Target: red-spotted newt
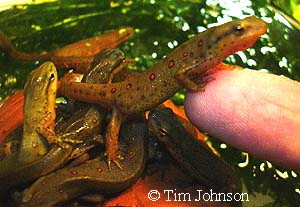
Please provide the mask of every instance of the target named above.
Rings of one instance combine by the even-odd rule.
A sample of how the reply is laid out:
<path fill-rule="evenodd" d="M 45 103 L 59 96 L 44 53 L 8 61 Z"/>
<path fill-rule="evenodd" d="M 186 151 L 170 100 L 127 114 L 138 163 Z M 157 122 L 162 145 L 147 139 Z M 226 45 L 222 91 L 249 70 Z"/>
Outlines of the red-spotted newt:
<path fill-rule="evenodd" d="M 0 164 L 0 180 L 1 184 L 0 189 L 0 195 L 6 196 L 7 190 L 17 186 L 31 181 L 42 176 L 50 173 L 63 165 L 68 161 L 76 158 L 86 151 L 95 146 L 104 143 L 100 134 L 100 127 L 104 115 L 95 108 L 89 108 L 89 109 L 80 111 L 80 113 L 76 113 L 69 121 L 57 127 L 59 132 L 58 135 L 63 134 L 69 134 L 68 138 L 77 141 L 82 141 L 79 145 L 75 143 L 65 142 L 58 144 L 51 145 L 51 147 L 45 155 L 29 163 L 20 163 L 17 158 L 17 153 L 9 155 Z"/>
<path fill-rule="evenodd" d="M 107 163 L 103 156 L 99 156 L 80 165 L 75 167 L 66 167 L 53 173 L 39 179 L 35 183 L 25 190 L 22 196 L 22 202 L 19 206 L 55 206 L 82 195 L 93 193 L 109 194 L 119 192 L 124 190 L 133 184 L 141 174 L 144 167 L 146 156 L 145 158 L 146 129 L 145 124 L 140 122 L 134 122 L 132 123 L 126 123 L 122 129 L 120 135 L 121 139 L 121 143 L 124 160 L 121 161 L 123 171 L 117 170 L 117 166 L 112 166 L 111 170 L 107 170 Z"/>
<path fill-rule="evenodd" d="M 197 181 L 215 192 L 231 193 L 232 196 L 236 193 L 241 193 L 241 182 L 232 168 L 225 162 L 213 153 L 213 152 L 205 143 L 190 135 L 186 130 L 179 119 L 174 114 L 171 109 L 167 108 L 157 109 L 150 110 L 148 121 L 149 130 L 153 132 L 157 137 L 166 147 L 169 152 L 185 171 Z M 241 202 L 231 202 L 230 205 L 234 207 L 241 207 Z"/>
<path fill-rule="evenodd" d="M 248 49 L 260 36 L 266 32 L 267 26 L 265 22 L 253 16 L 241 20 L 237 20 L 215 27 L 209 29 L 195 36 L 179 46 L 162 60 L 151 68 L 141 73 L 134 73 L 129 76 L 123 81 L 105 84 L 92 84 L 62 81 L 60 90 L 65 96 L 90 103 L 95 103 L 107 108 L 113 109 L 111 121 L 108 127 L 106 135 L 106 147 L 108 158 L 108 163 L 113 162 L 117 164 L 118 160 L 118 134 L 121 123 L 124 119 L 124 115 L 132 114 L 148 110 L 160 104 L 171 97 L 178 91 L 184 87 L 192 91 L 202 90 L 206 82 L 210 79 L 206 74 L 208 70 L 213 68 L 220 64 L 224 58 L 238 51 Z"/>
<path fill-rule="evenodd" d="M 29 181 L 37 177 L 50 172 L 63 164 L 67 160 L 75 158 L 93 146 L 95 142 L 94 139 L 100 136 L 100 125 L 102 125 L 102 120 L 104 116 L 104 111 L 96 108 L 92 106 L 78 111 L 73 117 L 66 122 L 57 126 L 56 129 L 58 136 L 55 135 L 53 122 L 55 118 L 54 103 L 56 92 L 56 82 L 51 82 L 57 77 L 55 67 L 52 63 L 45 64 L 33 71 L 25 88 L 26 99 L 25 97 L 25 109 L 29 110 L 25 114 L 24 129 L 22 144 L 26 141 L 26 143 L 35 142 L 35 139 L 30 140 L 30 137 L 24 137 L 29 132 L 33 133 L 35 127 L 38 134 L 43 130 L 44 125 L 43 121 L 48 121 L 50 125 L 46 125 L 47 133 L 40 134 L 43 136 L 51 136 L 51 142 L 57 142 L 56 137 L 63 137 L 62 142 L 53 146 L 47 154 L 39 159 L 32 157 L 35 161 L 28 162 L 25 157 L 23 161 L 17 157 L 25 153 L 21 150 L 27 149 L 21 147 L 19 151 L 1 162 L 0 165 L 3 169 L 0 173 L 0 180 L 5 179 L 10 182 L 4 187 L 6 189 L 19 183 Z M 110 74 L 124 62 L 125 57 L 123 53 L 118 50 L 107 49 L 96 56 L 91 69 L 84 77 L 84 81 L 91 83 L 105 83 L 109 80 Z M 29 153 L 36 156 L 35 148 L 29 148 Z M 78 141 L 82 141 L 80 145 L 75 145 Z M 25 175 L 15 178 L 17 174 Z M 17 162 L 13 164 L 14 160 L 17 159 Z M 32 127 L 27 130 L 25 127 Z M 36 95 L 40 92 L 40 96 Z M 34 126 L 29 125 L 34 123 Z M 38 136 L 39 139 L 44 139 L 42 138 Z M 64 143 L 66 141 L 71 143 Z M 76 142 L 72 144 L 75 140 Z"/>
<path fill-rule="evenodd" d="M 68 45 L 60 49 L 54 51 L 43 53 L 39 55 L 28 54 L 28 53 L 17 51 L 8 39 L 4 34 L 0 32 L 0 47 L 7 51 L 13 58 L 23 61 L 27 61 L 48 60 L 53 62 L 57 68 L 73 68 L 80 72 L 86 71 L 89 67 L 94 58 L 94 56 L 100 52 L 104 49 L 109 48 L 114 48 L 126 41 L 132 36 L 134 32 L 133 28 L 129 27 L 124 27 L 109 33 L 103 34 L 90 38 L 85 39 Z"/>
<path fill-rule="evenodd" d="M 109 81 L 110 75 L 116 73 L 114 72 L 118 67 L 122 67 L 122 65 L 125 61 L 125 57 L 124 53 L 119 50 L 115 49 L 105 49 L 97 55 L 96 55 L 90 67 L 90 69 L 84 77 L 84 82 L 95 83 L 106 83 Z M 19 91 L 6 101 L 4 101 L 0 108 L 4 114 L 3 113 L 2 121 L 7 121 L 9 116 L 7 112 L 9 108 L 9 104 L 19 105 L 23 106 L 23 96 L 19 94 L 23 94 L 23 91 Z M 12 131 L 14 127 L 15 128 L 19 126 L 18 124 L 12 125 L 12 124 L 5 128 L 8 130 L 3 129 L 3 138 L 5 138 L 4 136 L 7 136 L 7 133 Z M 71 74 L 80 81 L 82 79 L 82 75 L 76 74 Z M 55 113 L 51 112 L 51 114 L 49 114 L 49 118 L 54 118 Z M 32 72 L 38 77 L 40 76 L 37 72 Z M 32 115 L 37 114 L 35 113 L 31 113 L 31 111 L 27 112 Z M 27 90 L 28 96 L 32 93 Z M 27 108 L 32 108 L 32 107 L 27 104 Z M 13 108 L 20 108 L 18 105 Z M 14 142 L 7 141 L 8 144 Z M 53 130 L 53 126 L 51 126 L 51 131 Z M 26 99 L 30 101 L 32 97 L 31 98 Z M 39 100 L 35 100 L 37 101 L 33 103 L 39 102 Z M 41 114 L 41 110 L 37 112 Z M 41 85 L 43 81 L 41 78 Z M 20 113 L 19 109 L 16 111 Z M 31 81 L 34 83 L 36 80 Z M 48 99 L 54 99 L 52 97 Z M 74 119 L 73 122 L 77 122 Z M 50 121 L 53 123 L 53 120 Z M 34 119 L 36 118 L 31 118 Z M 60 131 L 62 130 L 57 130 Z"/>
<path fill-rule="evenodd" d="M 107 83 L 109 80 L 111 75 L 109 74 L 114 74 L 114 72 L 117 68 L 121 67 L 125 60 L 125 56 L 123 52 L 119 50 L 115 49 L 105 49 L 96 55 L 91 65 L 89 70 L 87 71 L 85 75 L 74 73 L 69 73 L 65 75 L 62 79 L 68 81 L 76 81 L 80 82 L 80 81 L 88 83 Z M 86 111 L 91 113 L 96 110 L 96 112 L 101 114 L 101 117 L 105 117 L 106 111 L 104 108 L 96 107 L 93 105 L 88 105 L 87 107 L 76 112 L 78 114 L 82 114 L 85 116 L 89 116 L 88 113 L 86 115 Z M 86 141 L 82 144 L 78 144 L 71 154 L 70 159 L 75 158 L 73 157 L 79 154 L 85 153 L 86 149 Z M 80 115 L 76 116 L 73 116 L 67 123 L 63 124 L 71 126 L 78 125 L 81 119 L 77 120 Z M 100 122 L 99 125 L 102 125 L 102 119 L 97 122 Z M 80 140 L 85 140 L 85 138 L 80 138 Z M 60 126 L 56 129 L 59 130 Z M 88 149 L 90 146 L 88 144 Z M 100 130 L 99 133 L 100 135 Z"/>
<path fill-rule="evenodd" d="M 54 131 L 56 114 L 55 109 L 55 103 L 57 87 L 57 81 L 58 79 L 56 70 L 54 65 L 50 62 L 46 62 L 33 71 L 31 73 L 25 85 L 24 90 L 25 97 L 24 110 L 24 114 L 23 135 L 18 158 L 19 162 L 29 162 L 33 161 L 47 152 L 47 143 L 52 143 L 56 140 L 56 136 Z"/>

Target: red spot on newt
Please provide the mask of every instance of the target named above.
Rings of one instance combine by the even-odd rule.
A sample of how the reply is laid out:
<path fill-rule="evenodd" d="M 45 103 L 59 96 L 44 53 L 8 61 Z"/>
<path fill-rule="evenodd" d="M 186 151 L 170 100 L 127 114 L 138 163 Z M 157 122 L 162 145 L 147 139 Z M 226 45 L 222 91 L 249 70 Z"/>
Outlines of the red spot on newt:
<path fill-rule="evenodd" d="M 200 47 L 204 45 L 202 44 L 204 44 L 202 39 L 198 41 L 198 46 Z"/>
<path fill-rule="evenodd" d="M 63 193 L 65 191 L 63 189 L 59 189 L 58 191 L 59 193 Z"/>
<path fill-rule="evenodd" d="M 46 185 L 48 183 L 46 181 L 42 181 L 41 183 L 42 185 Z"/>
<path fill-rule="evenodd" d="M 149 77 L 150 80 L 154 80 L 155 78 L 155 74 L 153 73 L 151 73 Z"/>
<path fill-rule="evenodd" d="M 100 167 L 98 167 L 97 170 L 98 173 L 102 173 L 103 171 L 104 170 Z"/>
<path fill-rule="evenodd" d="M 126 86 L 127 91 L 128 90 L 131 89 L 132 86 L 131 83 L 128 83 Z"/>
<path fill-rule="evenodd" d="M 175 65 L 175 61 L 174 60 L 170 60 L 168 64 L 168 67 L 171 68 Z"/>
<path fill-rule="evenodd" d="M 72 175 L 77 175 L 78 173 L 78 172 L 74 170 L 72 171 L 71 172 Z"/>
<path fill-rule="evenodd" d="M 111 91 L 111 93 L 115 93 L 116 92 L 116 88 L 112 88 Z"/>

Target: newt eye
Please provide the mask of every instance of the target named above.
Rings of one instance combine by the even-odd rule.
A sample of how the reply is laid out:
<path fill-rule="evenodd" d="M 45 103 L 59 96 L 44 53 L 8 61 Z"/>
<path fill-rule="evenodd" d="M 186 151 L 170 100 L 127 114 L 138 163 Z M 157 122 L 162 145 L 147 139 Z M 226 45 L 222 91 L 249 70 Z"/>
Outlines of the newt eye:
<path fill-rule="evenodd" d="M 160 128 L 160 135 L 163 136 L 167 136 L 167 132 L 164 128 Z"/>
<path fill-rule="evenodd" d="M 52 72 L 49 79 L 52 81 L 55 79 L 55 76 Z"/>
<path fill-rule="evenodd" d="M 240 35 L 244 32 L 244 30 L 243 26 L 239 25 L 238 24 L 235 28 L 235 32 Z"/>

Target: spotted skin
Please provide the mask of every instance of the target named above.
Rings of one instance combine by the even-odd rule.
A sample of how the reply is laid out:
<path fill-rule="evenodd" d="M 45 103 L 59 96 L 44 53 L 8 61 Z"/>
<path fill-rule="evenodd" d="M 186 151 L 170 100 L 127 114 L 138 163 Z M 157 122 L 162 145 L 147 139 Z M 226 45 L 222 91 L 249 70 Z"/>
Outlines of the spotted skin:
<path fill-rule="evenodd" d="M 89 70 L 85 75 L 82 80 L 82 82 L 93 83 L 103 83 L 101 84 L 112 82 L 114 75 L 118 73 L 118 78 L 122 78 L 118 72 L 123 69 L 126 62 L 125 56 L 123 52 L 117 49 L 105 49 L 100 53 L 96 55 L 91 66 Z M 121 126 L 121 121 L 120 121 L 123 117 L 117 110 L 113 110 L 112 116 L 112 120 L 109 124 L 106 131 L 105 142 L 108 159 L 108 163 L 110 167 L 111 157 L 116 157 L 121 158 L 121 156 L 117 155 L 118 147 L 118 140 L 116 139 L 118 136 L 119 130 Z M 61 81 L 66 82 L 70 82 L 75 79 L 76 80 L 79 74 L 73 73 L 69 73 L 62 78 Z M 107 111 L 103 108 L 99 108 L 102 112 Z M 115 163 L 121 168 L 123 168 L 116 161 Z"/>
<path fill-rule="evenodd" d="M 55 114 L 54 110 L 55 102 L 50 104 L 49 101 L 56 98 L 54 92 L 58 83 L 54 82 L 55 88 L 52 88 L 52 82 L 46 82 L 47 78 L 53 82 L 52 78 L 56 77 L 56 71 L 55 66 L 51 63 L 43 65 L 32 73 L 26 85 L 25 90 L 26 97 L 25 106 L 26 110 L 25 115 L 24 130 L 28 133 L 33 133 L 36 128 L 43 129 L 43 123 L 42 118 L 47 118 L 47 125 L 46 129 L 52 131 L 41 134 L 46 136 L 50 134 L 55 139 L 61 139 L 58 144 L 54 144 L 52 148 L 43 156 L 40 155 L 38 145 L 33 148 L 30 144 L 25 145 L 27 148 L 21 148 L 15 153 L 0 162 L 0 181 L 3 185 L 0 186 L 0 195 L 5 194 L 6 190 L 19 184 L 31 181 L 34 179 L 51 172 L 61 166 L 70 159 L 74 159 L 81 155 L 91 148 L 103 141 L 100 134 L 101 127 L 105 112 L 104 109 L 99 109 L 99 107 L 91 106 L 78 111 L 66 122 L 56 126 L 57 135 L 55 138 L 54 125 L 49 125 L 50 122 L 54 124 Z M 96 56 L 97 57 L 87 74 L 83 77 L 83 81 L 90 83 L 105 83 L 109 80 L 110 74 L 115 68 L 122 64 L 125 57 L 123 53 L 119 50 L 110 49 L 106 49 Z M 65 78 L 69 80 L 81 80 L 82 76 L 78 76 L 73 73 L 74 77 L 69 74 Z M 26 144 L 36 140 L 23 137 L 22 142 L 26 141 Z M 33 160 L 29 162 L 28 159 L 32 157 L 24 157 L 19 155 L 25 155 L 31 153 Z M 41 131 L 37 130 L 35 134 L 37 139 L 44 139 L 37 134 Z M 51 74 L 55 71 L 55 75 Z M 80 140 L 80 144 L 76 143 Z M 30 124 L 34 124 L 32 127 Z M 54 108 L 48 106 L 50 105 Z"/>
<path fill-rule="evenodd" d="M 46 62 L 39 67 L 30 74 L 24 88 L 25 99 L 24 108 L 24 117 L 23 136 L 19 152 L 19 162 L 31 162 L 45 154 L 47 151 L 47 143 L 52 143 L 56 140 L 56 136 L 54 131 L 56 114 L 55 109 L 55 103 L 57 88 L 57 72 L 54 64 L 50 62 Z"/>
<path fill-rule="evenodd" d="M 78 166 L 66 167 L 62 169 L 43 177 L 39 178 L 35 183 L 25 190 L 22 196 L 22 202 L 19 206 L 25 207 L 34 206 L 56 206 L 79 196 L 94 193 L 102 194 L 106 195 L 111 193 L 115 193 L 124 190 L 130 186 L 136 181 L 143 171 L 146 159 L 145 149 L 145 145 L 147 141 L 146 130 L 144 123 L 138 122 L 127 123 L 121 131 L 121 142 L 124 147 L 122 150 L 124 158 L 121 162 L 124 169 L 123 171 L 117 170 L 117 166 L 112 166 L 111 171 L 107 167 L 107 163 L 105 159 L 98 157 L 88 161 Z"/>
<path fill-rule="evenodd" d="M 113 162 L 118 165 L 118 154 L 116 145 L 118 138 L 118 132 L 125 115 L 133 114 L 145 111 L 155 107 L 173 96 L 176 92 L 185 87 L 189 90 L 194 91 L 203 90 L 204 85 L 209 79 L 206 72 L 222 63 L 224 58 L 238 51 L 248 49 L 260 36 L 266 32 L 267 26 L 265 22 L 253 16 L 241 20 L 237 20 L 215 27 L 209 29 L 199 34 L 182 44 L 173 51 L 165 58 L 151 68 L 141 73 L 132 73 L 123 81 L 105 84 L 91 84 L 61 81 L 61 93 L 66 96 L 81 101 L 98 104 L 102 106 L 113 110 L 113 118 L 108 128 L 106 140 L 111 140 L 114 147 L 107 149 L 108 159 L 108 163 Z M 121 120 L 114 120 L 118 118 Z"/>
<path fill-rule="evenodd" d="M 151 68 L 141 73 L 133 73 L 124 81 L 107 84 L 91 84 L 61 81 L 61 91 L 65 96 L 86 102 L 92 103 L 96 103 L 107 108 L 111 108 L 116 107 L 118 111 L 124 114 L 130 114 L 148 110 L 160 104 L 171 97 L 178 91 L 184 87 L 190 90 L 195 91 L 200 90 L 204 85 L 199 86 L 194 80 L 203 77 L 208 70 L 216 66 L 222 62 L 224 58 L 238 51 L 248 49 L 266 30 L 267 26 L 265 22 L 252 16 L 241 20 L 237 20 L 215 27 L 209 29 L 199 34 L 182 44 L 173 51 L 165 58 Z"/>

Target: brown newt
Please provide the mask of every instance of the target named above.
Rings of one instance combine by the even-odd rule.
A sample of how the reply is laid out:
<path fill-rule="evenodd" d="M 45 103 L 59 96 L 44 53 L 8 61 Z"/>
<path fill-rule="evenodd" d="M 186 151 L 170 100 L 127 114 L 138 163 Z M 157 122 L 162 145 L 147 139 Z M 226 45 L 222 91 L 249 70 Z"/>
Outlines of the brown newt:
<path fill-rule="evenodd" d="M 56 78 L 56 73 L 55 66 L 51 63 L 46 63 L 38 69 L 32 72 L 31 78 L 27 83 L 25 88 L 26 94 L 25 108 L 30 111 L 25 111 L 25 119 L 23 127 L 23 137 L 20 148 L 14 153 L 7 156 L 0 163 L 0 192 L 3 193 L 8 189 L 22 183 L 26 183 L 34 179 L 51 172 L 64 164 L 67 160 L 75 158 L 79 155 L 78 152 L 84 151 L 83 148 L 87 150 L 97 144 L 100 137 L 100 126 L 104 117 L 103 113 L 95 108 L 91 108 L 83 110 L 76 114 L 66 123 L 57 127 L 58 135 L 55 136 L 54 126 L 50 125 L 46 125 L 47 130 L 52 129 L 49 133 L 39 134 L 43 128 L 44 118 L 50 122 L 44 122 L 48 124 L 53 122 L 55 117 L 54 104 L 53 107 L 48 107 L 50 101 L 52 105 L 52 97 L 55 102 L 55 87 L 51 85 L 57 83 L 51 79 Z M 41 154 L 35 146 L 22 148 L 23 141 L 36 143 L 36 139 L 40 139 L 49 134 L 63 140 L 57 144 L 51 145 L 49 151 L 46 147 L 46 154 Z M 19 157 L 22 155 L 27 155 L 32 157 Z M 77 141 L 81 142 L 82 146 L 77 145 Z M 25 127 L 30 127 L 30 129 L 25 129 Z M 40 96 L 34 97 L 40 93 Z M 47 78 L 52 81 L 47 81 Z M 28 150 L 24 152 L 21 150 Z M 28 115 L 29 112 L 33 113 Z"/>
<path fill-rule="evenodd" d="M 1 196 L 6 196 L 7 190 L 20 184 L 28 183 L 29 182 L 44 175 L 48 174 L 62 166 L 68 161 L 76 158 L 91 148 L 104 142 L 103 141 L 100 132 L 100 126 L 104 115 L 95 108 L 89 108 L 89 109 L 80 111 L 80 113 L 76 113 L 69 121 L 57 127 L 59 132 L 58 135 L 63 134 L 68 134 L 68 138 L 74 142 L 64 142 L 52 145 L 47 153 L 43 156 L 29 163 L 20 163 L 17 158 L 18 153 L 9 155 L 3 162 L 0 162 L 0 180 L 1 184 L 0 189 Z M 73 140 L 82 142 L 79 145 Z"/>
<path fill-rule="evenodd" d="M 125 115 L 132 114 L 148 110 L 160 104 L 171 97 L 178 91 L 184 87 L 192 91 L 202 90 L 206 82 L 210 79 L 206 72 L 220 64 L 224 58 L 238 51 L 246 49 L 253 45 L 260 35 L 265 34 L 268 25 L 263 21 L 253 16 L 243 19 L 237 20 L 215 27 L 209 29 L 193 37 L 175 49 L 161 61 L 149 69 L 141 73 L 134 73 L 129 76 L 123 81 L 105 84 L 92 84 L 62 81 L 60 90 L 65 96 L 86 102 L 98 104 L 106 108 L 113 109 L 111 121 L 108 127 L 105 139 L 107 144 L 106 148 L 108 157 L 108 162 L 118 163 L 118 132 Z"/>
<path fill-rule="evenodd" d="M 62 138 L 61 143 L 54 145 L 48 153 L 39 159 L 35 157 L 34 161 L 24 164 L 24 161 L 17 158 L 16 164 L 11 163 L 22 153 L 23 148 L 20 148 L 19 152 L 12 155 L 0 163 L 0 166 L 4 168 L 0 173 L 0 180 L 5 179 L 10 182 L 4 187 L 6 189 L 19 183 L 29 181 L 39 176 L 44 175 L 54 170 L 68 160 L 75 158 L 93 146 L 99 140 L 100 132 L 100 126 L 105 112 L 101 109 L 97 109 L 92 106 L 80 110 L 76 113 L 66 122 L 57 126 L 56 129 L 58 136 L 55 135 L 54 129 L 54 125 L 47 126 L 48 133 L 42 134 L 43 136 L 52 135 L 53 139 Z M 33 71 L 26 85 L 25 90 L 26 97 L 25 100 L 25 109 L 29 109 L 25 113 L 24 131 L 23 135 L 29 132 L 33 133 L 34 127 L 37 127 L 37 132 L 44 127 L 42 120 L 49 120 L 49 123 L 54 123 L 55 115 L 54 106 L 52 101 L 55 100 L 56 90 L 56 86 L 50 85 L 55 83 L 48 83 L 46 77 L 47 77 L 56 78 L 56 72 L 55 67 L 51 62 L 45 66 Z M 120 50 L 105 49 L 104 51 L 97 55 L 91 69 L 84 77 L 84 81 L 91 83 L 106 83 L 114 69 L 119 67 L 124 62 L 125 56 Z M 35 155 L 35 148 L 32 148 L 32 154 Z M 51 89 L 47 93 L 46 89 L 51 86 Z M 55 72 L 54 77 L 52 77 L 52 69 Z M 76 144 L 78 141 L 82 142 L 80 146 Z M 34 124 L 28 131 L 25 127 L 29 127 Z M 26 137 L 27 142 L 32 141 Z M 15 178 L 17 174 L 23 175 Z M 57 142 L 57 140 L 52 140 L 52 142 Z M 41 95 L 37 96 L 40 91 Z M 25 138 L 24 136 L 21 145 Z M 99 136 L 94 136 L 96 134 Z"/>
<path fill-rule="evenodd" d="M 79 72 L 83 72 L 87 70 L 92 62 L 96 54 L 107 48 L 114 48 L 126 41 L 132 36 L 134 32 L 133 28 L 129 27 L 124 27 L 117 30 L 104 34 L 82 40 L 68 45 L 54 51 L 43 53 L 39 55 L 35 55 L 23 52 L 17 51 L 6 36 L 0 32 L 0 47 L 7 51 L 12 57 L 18 60 L 24 61 L 28 61 L 47 60 L 52 61 L 57 68 L 74 68 Z"/>
<path fill-rule="evenodd" d="M 109 81 L 111 74 L 113 74 L 116 68 L 119 68 L 125 60 L 125 56 L 124 53 L 117 49 L 105 49 L 95 56 L 94 59 L 85 75 L 80 74 L 76 73 L 69 73 L 65 75 L 62 79 L 66 81 L 75 81 L 80 82 L 80 81 L 88 83 L 106 83 Z M 59 125 L 56 129 L 62 131 L 58 128 L 64 127 L 66 125 L 72 126 L 77 125 L 80 120 L 78 117 L 83 116 L 89 116 L 89 114 L 96 110 L 99 114 L 100 113 L 102 118 L 105 116 L 106 112 L 105 108 L 96 107 L 93 105 L 89 105 L 84 108 L 80 108 L 75 114 L 83 114 L 81 115 L 74 116 L 60 127 Z M 86 145 L 86 141 L 81 144 L 77 144 L 69 158 L 69 159 L 73 159 L 79 155 L 77 154 L 84 154 L 91 145 Z M 101 118 L 99 125 L 101 126 L 103 121 Z M 85 140 L 85 138 L 80 138 L 80 140 Z M 99 136 L 101 131 L 98 131 Z M 78 124 L 81 126 L 83 124 Z"/>
<path fill-rule="evenodd" d="M 184 170 L 198 182 L 204 185 L 216 193 L 231 193 L 231 197 L 236 193 L 241 193 L 241 182 L 231 166 L 217 156 L 205 143 L 190 135 L 186 130 L 179 119 L 174 114 L 170 108 L 162 108 L 160 109 L 154 109 L 150 111 L 148 121 L 149 130 L 153 132 L 157 137 L 166 147 L 168 151 Z M 233 201 L 229 204 L 234 207 L 240 207 L 242 203 Z"/>
<path fill-rule="evenodd" d="M 21 206 L 55 206 L 82 195 L 93 193 L 109 194 L 119 192 L 124 190 L 133 184 L 141 174 L 143 170 L 146 158 L 145 156 L 146 128 L 144 123 L 138 122 L 131 122 L 123 126 L 120 134 L 122 150 L 124 158 L 125 159 L 121 161 L 124 171 L 116 170 L 117 166 L 112 166 L 112 170 L 108 170 L 106 161 L 103 156 L 99 156 L 80 165 L 75 167 L 66 167 L 44 177 L 39 178 L 36 182 L 23 192 Z"/>
<path fill-rule="evenodd" d="M 55 67 L 52 63 L 46 62 L 33 71 L 31 73 L 25 85 L 24 119 L 22 140 L 18 151 L 6 157 L 0 163 L 0 177 L 1 183 L 5 183 L 1 187 L 0 191 L 2 191 L 12 183 L 12 184 L 23 176 L 19 174 L 18 169 L 21 169 L 44 155 L 48 150 L 48 142 L 44 139 L 53 140 L 55 137 L 54 129 L 55 119 L 55 104 L 57 81 L 57 75 Z M 8 181 L 9 184 L 5 185 Z"/>

